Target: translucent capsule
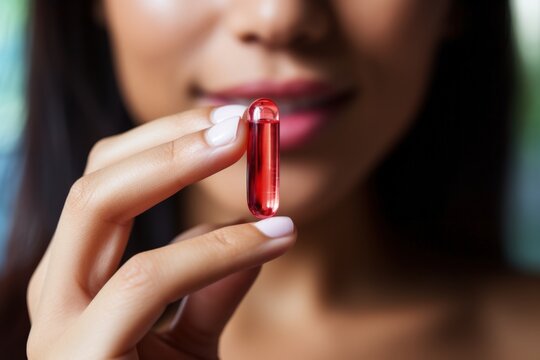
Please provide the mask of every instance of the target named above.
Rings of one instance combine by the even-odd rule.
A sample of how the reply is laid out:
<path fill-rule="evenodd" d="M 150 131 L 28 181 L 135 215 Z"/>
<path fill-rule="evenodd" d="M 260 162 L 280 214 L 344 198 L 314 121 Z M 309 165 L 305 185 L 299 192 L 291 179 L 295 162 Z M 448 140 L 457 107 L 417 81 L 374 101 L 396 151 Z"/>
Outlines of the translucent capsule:
<path fill-rule="evenodd" d="M 279 206 L 279 141 L 280 133 L 279 112 L 277 106 L 271 99 L 257 99 L 250 105 L 246 111 L 246 119 L 248 123 L 247 168 L 247 196 L 248 206 L 252 214 L 259 218 L 266 218 L 275 215 Z"/>

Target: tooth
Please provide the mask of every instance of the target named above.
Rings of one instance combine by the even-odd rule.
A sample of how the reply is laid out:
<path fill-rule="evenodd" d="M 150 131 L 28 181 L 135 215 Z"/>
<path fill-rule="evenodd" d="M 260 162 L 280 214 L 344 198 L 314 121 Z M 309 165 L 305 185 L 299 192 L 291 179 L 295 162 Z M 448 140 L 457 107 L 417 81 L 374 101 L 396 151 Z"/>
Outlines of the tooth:
<path fill-rule="evenodd" d="M 291 107 L 289 103 L 280 103 L 279 107 L 280 109 L 280 113 L 283 114 L 288 114 L 292 112 L 291 109 Z"/>
<path fill-rule="evenodd" d="M 285 115 L 288 114 L 320 106 L 328 101 L 328 96 L 323 96 L 311 97 L 307 96 L 293 99 L 279 99 L 280 113 Z"/>
<path fill-rule="evenodd" d="M 248 100 L 244 98 L 232 98 L 230 99 L 231 103 L 235 103 L 236 104 L 248 106 L 250 104 L 249 100 Z"/>

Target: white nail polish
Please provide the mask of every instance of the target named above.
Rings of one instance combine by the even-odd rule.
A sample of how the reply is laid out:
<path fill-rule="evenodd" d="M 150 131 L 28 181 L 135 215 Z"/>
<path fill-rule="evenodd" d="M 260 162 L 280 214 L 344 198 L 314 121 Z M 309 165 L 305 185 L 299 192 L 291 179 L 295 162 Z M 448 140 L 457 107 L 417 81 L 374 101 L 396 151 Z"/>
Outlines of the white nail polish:
<path fill-rule="evenodd" d="M 253 224 L 255 227 L 265 235 L 272 238 L 277 238 L 284 237 L 290 235 L 294 232 L 294 224 L 292 220 L 288 217 L 278 216 L 280 217 L 273 217 L 265 219 Z"/>
<path fill-rule="evenodd" d="M 236 116 L 222 121 L 209 128 L 205 133 L 205 137 L 208 144 L 215 147 L 223 146 L 232 142 L 235 140 L 240 117 Z"/>
<path fill-rule="evenodd" d="M 223 121 L 232 117 L 241 117 L 245 111 L 247 107 L 243 105 L 228 105 L 219 107 L 213 109 L 210 115 L 210 121 L 215 124 L 219 123 Z"/>

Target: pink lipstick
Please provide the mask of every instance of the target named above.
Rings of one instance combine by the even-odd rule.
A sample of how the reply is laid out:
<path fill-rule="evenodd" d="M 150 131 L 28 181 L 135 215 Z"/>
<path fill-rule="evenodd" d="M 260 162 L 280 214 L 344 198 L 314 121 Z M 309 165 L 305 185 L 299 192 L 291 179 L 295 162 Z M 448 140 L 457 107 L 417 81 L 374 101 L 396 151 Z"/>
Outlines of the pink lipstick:
<path fill-rule="evenodd" d="M 205 104 L 216 106 L 234 103 L 248 105 L 257 98 L 272 98 L 280 107 L 280 141 L 282 150 L 296 149 L 307 144 L 323 131 L 325 126 L 331 124 L 334 119 L 333 115 L 335 111 L 351 99 L 354 94 L 352 87 L 339 87 L 333 86 L 326 82 L 320 81 L 298 79 L 286 81 L 259 81 L 245 84 L 214 92 L 201 92 Z"/>

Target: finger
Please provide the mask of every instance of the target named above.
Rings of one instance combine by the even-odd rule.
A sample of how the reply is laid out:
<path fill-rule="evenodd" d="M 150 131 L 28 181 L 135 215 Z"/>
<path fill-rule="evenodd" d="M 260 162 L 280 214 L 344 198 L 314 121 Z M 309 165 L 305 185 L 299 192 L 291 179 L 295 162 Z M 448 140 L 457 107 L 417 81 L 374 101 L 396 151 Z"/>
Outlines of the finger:
<path fill-rule="evenodd" d="M 86 174 L 111 165 L 119 161 L 151 148 L 182 137 L 188 134 L 202 130 L 229 118 L 242 115 L 246 107 L 242 105 L 228 105 L 220 107 L 196 109 L 168 116 L 152 121 L 121 134 L 102 139 L 95 145 L 90 153 L 85 171 Z M 49 258 L 50 251 L 47 249 L 33 275 L 27 291 L 27 300 L 30 316 L 34 313 L 41 295 L 41 291 Z"/>
<path fill-rule="evenodd" d="M 101 290 L 81 316 L 74 326 L 73 341 L 78 341 L 80 346 L 89 347 L 93 344 L 104 344 L 103 353 L 94 354 L 98 357 L 113 357 L 134 347 L 137 343 L 151 328 L 167 305 L 230 274 L 257 266 L 282 254 L 293 244 L 296 237 L 293 223 L 289 218 L 277 217 L 264 220 L 254 224 L 244 224 L 223 228 L 207 234 L 134 256 L 113 276 Z M 81 339 L 91 339 L 88 344 L 80 344 Z"/>
<path fill-rule="evenodd" d="M 27 292 L 27 301 L 30 319 L 32 322 L 33 315 L 36 311 L 41 296 L 41 292 L 46 271 L 47 261 L 50 252 L 49 247 L 38 265 L 30 280 Z M 238 219 L 225 224 L 201 224 L 185 231 L 174 238 L 171 243 L 177 242 L 204 234 L 213 231 L 222 227 L 242 223 L 242 219 Z"/>
<path fill-rule="evenodd" d="M 239 218 L 239 219 L 229 222 L 221 224 L 201 224 L 194 227 L 185 231 L 174 238 L 171 243 L 179 242 L 184 240 L 204 234 L 218 229 L 222 227 L 241 224 L 245 222 L 244 218 Z"/>
<path fill-rule="evenodd" d="M 27 292 L 27 301 L 30 320 L 33 320 L 33 315 L 36 311 L 40 298 L 46 271 L 47 262 L 49 257 L 50 248 L 47 248 L 46 252 L 36 268 L 30 280 Z M 243 222 L 241 218 L 225 224 L 201 224 L 185 231 L 173 239 L 171 243 L 177 242 L 210 232 L 224 226 L 239 224 Z"/>
<path fill-rule="evenodd" d="M 30 279 L 27 289 L 26 297 L 29 316 L 30 321 L 33 322 L 34 315 L 37 310 L 38 305 L 41 298 L 41 294 L 44 280 L 46 272 L 47 260 L 49 256 L 50 248 L 47 248 L 46 252 L 36 268 Z"/>
<path fill-rule="evenodd" d="M 85 171 L 86 174 L 111 165 L 121 160 L 148 149 L 198 131 L 206 129 L 214 124 L 233 117 L 239 117 L 243 115 L 246 107 L 243 105 L 227 105 L 221 107 L 196 109 L 164 117 L 144 124 L 121 134 L 102 139 L 93 147 L 90 153 Z"/>
<path fill-rule="evenodd" d="M 82 296 L 81 300 L 85 302 L 84 293 L 95 294 L 117 267 L 130 232 L 133 218 L 153 206 L 169 197 L 187 185 L 202 179 L 236 162 L 242 155 L 245 149 L 246 135 L 245 122 L 231 119 L 215 125 L 210 129 L 187 135 L 181 138 L 145 151 L 106 168 L 91 173 L 78 180 L 70 191 L 63 210 L 56 233 L 52 241 L 50 258 L 43 296 L 50 297 L 50 302 L 44 301 L 45 306 L 69 306 L 63 297 L 70 300 L 75 296 Z M 79 294 L 81 285 L 86 288 Z M 111 260 L 107 262 L 103 261 L 104 257 Z"/>
<path fill-rule="evenodd" d="M 261 266 L 253 268 L 232 274 L 188 296 L 173 321 L 169 330 L 162 335 L 181 348 L 189 349 L 189 353 L 193 354 L 202 358 L 210 358 L 218 352 L 219 338 L 225 326 L 259 274 Z"/>

